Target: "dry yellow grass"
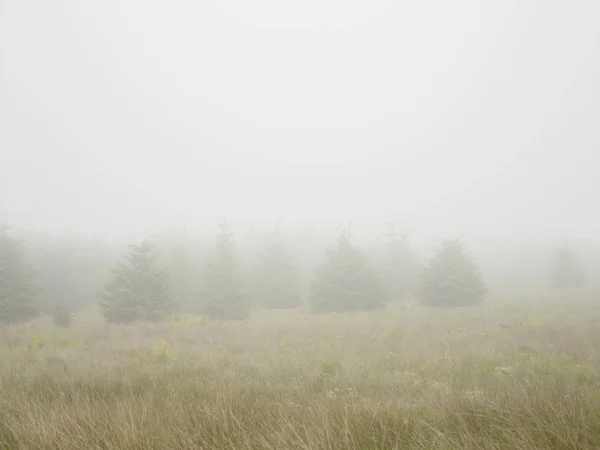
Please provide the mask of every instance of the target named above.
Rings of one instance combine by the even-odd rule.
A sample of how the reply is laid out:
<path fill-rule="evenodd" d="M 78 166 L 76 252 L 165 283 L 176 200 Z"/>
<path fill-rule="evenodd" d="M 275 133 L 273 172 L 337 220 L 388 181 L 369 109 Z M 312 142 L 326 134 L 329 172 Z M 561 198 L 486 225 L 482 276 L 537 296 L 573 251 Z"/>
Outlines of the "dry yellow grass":
<path fill-rule="evenodd" d="M 77 315 L 70 330 L 53 329 L 49 319 L 0 329 L 0 449 L 164 449 L 168 448 L 241 449 L 335 449 L 450 448 L 463 449 L 600 448 L 600 302 L 568 301 L 519 304 L 496 302 L 466 309 L 438 310 L 395 305 L 382 312 L 305 316 L 299 311 L 260 311 L 243 323 L 194 322 L 107 326 L 94 314 Z"/>

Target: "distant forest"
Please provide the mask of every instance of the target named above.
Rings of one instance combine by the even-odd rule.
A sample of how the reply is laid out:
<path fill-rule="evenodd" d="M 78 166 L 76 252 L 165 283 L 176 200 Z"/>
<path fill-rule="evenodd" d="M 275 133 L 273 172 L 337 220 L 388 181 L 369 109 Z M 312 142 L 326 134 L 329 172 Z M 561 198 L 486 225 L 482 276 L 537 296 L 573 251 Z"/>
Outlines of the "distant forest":
<path fill-rule="evenodd" d="M 204 234 L 185 229 L 160 233 L 147 233 L 129 241 L 28 233 L 4 224 L 0 231 L 0 322 L 23 321 L 41 314 L 54 314 L 56 319 L 84 309 L 97 308 L 110 323 L 160 319 L 173 314 L 196 314 L 215 319 L 243 319 L 254 309 L 306 308 L 307 312 L 320 313 L 379 309 L 391 302 L 419 302 L 432 307 L 457 307 L 477 304 L 489 296 L 533 298 L 584 289 L 597 291 L 600 283 L 600 249 L 586 243 L 550 242 L 544 245 L 519 242 L 490 242 L 473 245 L 467 236 L 449 236 L 419 248 L 413 244 L 409 233 L 392 224 L 382 224 L 381 232 L 373 235 L 360 234 L 349 226 L 319 233 L 309 228 L 274 226 L 270 229 L 238 228 L 232 223 L 223 222 Z"/>

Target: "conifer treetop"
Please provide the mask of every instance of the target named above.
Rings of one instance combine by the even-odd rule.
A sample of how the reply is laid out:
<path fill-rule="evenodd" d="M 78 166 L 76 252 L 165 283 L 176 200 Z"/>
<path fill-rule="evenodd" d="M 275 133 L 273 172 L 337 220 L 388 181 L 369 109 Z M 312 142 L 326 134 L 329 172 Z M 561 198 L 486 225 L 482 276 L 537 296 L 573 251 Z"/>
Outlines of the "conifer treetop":
<path fill-rule="evenodd" d="M 424 273 L 423 286 L 420 295 L 422 303 L 431 306 L 464 306 L 476 304 L 483 300 L 487 290 L 482 280 L 478 266 L 466 252 L 463 239 L 460 237 L 456 239 L 445 239 L 436 250 L 435 255 L 430 261 Z"/>

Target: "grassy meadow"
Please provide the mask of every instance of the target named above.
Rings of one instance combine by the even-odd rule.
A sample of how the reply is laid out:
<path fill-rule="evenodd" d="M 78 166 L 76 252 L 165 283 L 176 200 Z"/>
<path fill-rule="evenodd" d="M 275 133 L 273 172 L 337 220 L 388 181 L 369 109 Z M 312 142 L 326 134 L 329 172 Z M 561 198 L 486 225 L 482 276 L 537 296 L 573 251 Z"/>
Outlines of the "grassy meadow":
<path fill-rule="evenodd" d="M 209 322 L 197 317 L 178 317 L 166 322 L 107 326 L 98 313 L 78 313 L 69 329 L 54 328 L 49 317 L 0 329 L 0 449 L 158 449 L 181 448 L 216 449 L 413 449 L 507 449 L 600 448 L 600 302 L 593 298 L 514 302 L 489 300 L 477 308 L 435 309 L 396 303 L 379 312 L 310 316 L 301 311 L 259 311 L 243 322 Z"/>

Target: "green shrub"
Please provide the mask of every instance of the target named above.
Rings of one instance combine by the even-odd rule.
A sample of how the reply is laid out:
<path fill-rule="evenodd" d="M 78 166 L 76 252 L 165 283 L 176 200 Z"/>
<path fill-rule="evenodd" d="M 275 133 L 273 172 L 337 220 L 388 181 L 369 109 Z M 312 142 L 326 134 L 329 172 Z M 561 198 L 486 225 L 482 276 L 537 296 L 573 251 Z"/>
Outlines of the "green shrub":
<path fill-rule="evenodd" d="M 42 349 L 47 346 L 48 340 L 48 339 L 43 333 L 39 332 L 31 339 L 33 340 L 29 341 L 27 346 L 29 350 L 38 350 Z"/>

